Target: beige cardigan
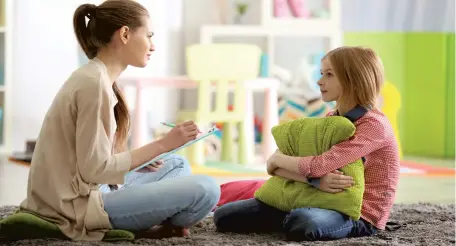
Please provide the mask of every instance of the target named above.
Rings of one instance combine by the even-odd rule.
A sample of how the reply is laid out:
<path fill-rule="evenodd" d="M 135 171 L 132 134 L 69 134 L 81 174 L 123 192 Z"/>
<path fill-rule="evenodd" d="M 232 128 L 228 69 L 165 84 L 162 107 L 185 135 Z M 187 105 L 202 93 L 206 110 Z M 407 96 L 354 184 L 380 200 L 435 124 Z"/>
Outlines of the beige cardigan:
<path fill-rule="evenodd" d="M 113 149 L 113 142 L 116 125 L 114 114 L 114 107 L 117 102 L 105 66 L 99 59 L 95 58 L 72 74 L 59 91 L 45 117 L 37 142 L 32 161 L 28 182 L 27 196 L 20 206 L 22 210 L 35 214 L 47 220 L 55 222 L 65 235 L 74 240 L 101 240 L 107 230 L 111 228 L 108 215 L 104 210 L 100 192 L 98 190 L 98 184 L 124 184 L 124 176 L 129 171 L 131 163 L 130 151 L 114 154 Z"/>

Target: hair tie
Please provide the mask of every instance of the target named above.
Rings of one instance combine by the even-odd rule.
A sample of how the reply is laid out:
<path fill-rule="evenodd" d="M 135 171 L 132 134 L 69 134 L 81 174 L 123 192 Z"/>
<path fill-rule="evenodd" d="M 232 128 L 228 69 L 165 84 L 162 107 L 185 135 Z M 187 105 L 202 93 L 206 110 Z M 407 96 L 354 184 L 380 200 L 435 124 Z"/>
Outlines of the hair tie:
<path fill-rule="evenodd" d="M 93 5 L 87 9 L 87 13 L 86 16 L 90 21 L 92 18 L 96 18 L 97 6 L 95 5 Z"/>

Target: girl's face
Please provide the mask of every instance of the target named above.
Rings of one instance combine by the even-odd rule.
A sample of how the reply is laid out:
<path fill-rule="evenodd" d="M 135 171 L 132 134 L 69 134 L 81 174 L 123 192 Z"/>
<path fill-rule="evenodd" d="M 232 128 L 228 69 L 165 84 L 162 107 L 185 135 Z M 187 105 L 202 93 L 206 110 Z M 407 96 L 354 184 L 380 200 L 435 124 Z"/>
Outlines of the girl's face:
<path fill-rule="evenodd" d="M 153 33 L 151 30 L 149 18 L 144 17 L 142 21 L 143 22 L 142 26 L 133 31 L 128 31 L 128 38 L 125 40 L 122 51 L 123 60 L 129 65 L 136 67 L 145 67 L 150 59 L 151 54 L 155 49 L 154 45 L 152 41 Z"/>
<path fill-rule="evenodd" d="M 342 93 L 342 87 L 338 79 L 335 74 L 331 64 L 330 60 L 326 58 L 322 60 L 321 67 L 321 73 L 322 77 L 321 78 L 318 82 L 322 96 L 323 101 L 327 102 L 336 101 L 341 97 Z"/>

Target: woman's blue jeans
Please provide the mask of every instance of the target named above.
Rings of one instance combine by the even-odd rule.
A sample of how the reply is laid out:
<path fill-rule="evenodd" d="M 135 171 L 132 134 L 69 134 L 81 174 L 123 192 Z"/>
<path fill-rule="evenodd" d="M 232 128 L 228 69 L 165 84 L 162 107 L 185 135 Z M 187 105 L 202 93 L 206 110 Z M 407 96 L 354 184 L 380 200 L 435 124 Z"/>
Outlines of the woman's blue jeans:
<path fill-rule="evenodd" d="M 117 190 L 111 190 L 108 185 L 102 185 L 100 188 L 102 195 L 105 210 L 108 214 L 112 225 L 114 229 L 121 229 L 135 232 L 149 229 L 154 226 L 166 222 L 178 227 L 188 228 L 202 220 L 209 214 L 219 201 L 220 195 L 220 186 L 211 178 L 207 176 L 191 175 L 191 171 L 189 163 L 182 157 L 175 155 L 171 155 L 165 159 L 162 167 L 156 172 L 143 173 L 137 172 L 128 175 L 125 184 Z"/>

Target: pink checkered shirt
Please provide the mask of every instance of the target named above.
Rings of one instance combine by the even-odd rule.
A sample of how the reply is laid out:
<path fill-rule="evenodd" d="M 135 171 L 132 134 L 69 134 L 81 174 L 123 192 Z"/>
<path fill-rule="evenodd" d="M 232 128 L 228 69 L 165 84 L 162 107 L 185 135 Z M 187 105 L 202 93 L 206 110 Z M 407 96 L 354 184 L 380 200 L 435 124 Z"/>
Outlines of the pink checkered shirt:
<path fill-rule="evenodd" d="M 397 141 L 390 123 L 384 114 L 377 110 L 370 110 L 362 117 L 355 122 L 356 130 L 355 135 L 348 140 L 333 146 L 331 149 L 319 156 L 311 157 L 304 157 L 300 160 L 299 165 L 300 173 L 307 177 L 321 177 L 330 172 L 340 168 L 365 156 L 365 189 L 362 206 L 361 217 L 379 229 L 384 230 L 390 215 L 390 211 L 393 205 L 400 173 L 400 161 Z M 332 111 L 328 116 L 334 115 Z"/>

